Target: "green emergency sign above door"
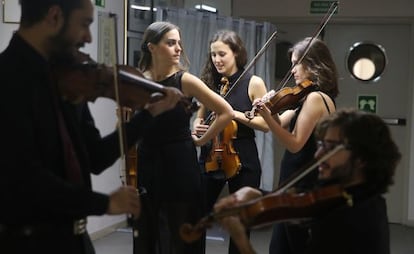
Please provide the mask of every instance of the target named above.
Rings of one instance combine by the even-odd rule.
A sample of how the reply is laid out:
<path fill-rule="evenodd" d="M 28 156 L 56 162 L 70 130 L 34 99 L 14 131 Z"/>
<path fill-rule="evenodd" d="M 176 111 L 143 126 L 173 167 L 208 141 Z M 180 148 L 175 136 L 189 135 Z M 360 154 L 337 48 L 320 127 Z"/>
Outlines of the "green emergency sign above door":
<path fill-rule="evenodd" d="M 323 14 L 327 13 L 330 8 L 332 4 L 333 3 L 338 1 L 322 1 L 318 0 L 320 1 L 311 1 L 310 6 L 310 13 L 313 14 Z M 337 7 L 334 14 L 336 14 L 338 13 L 338 9 Z"/>
<path fill-rule="evenodd" d="M 357 104 L 357 108 L 360 110 L 377 114 L 377 107 L 378 103 L 377 99 L 377 95 L 358 95 Z"/>
<path fill-rule="evenodd" d="M 95 0 L 95 5 L 101 7 L 105 7 L 105 0 Z"/>

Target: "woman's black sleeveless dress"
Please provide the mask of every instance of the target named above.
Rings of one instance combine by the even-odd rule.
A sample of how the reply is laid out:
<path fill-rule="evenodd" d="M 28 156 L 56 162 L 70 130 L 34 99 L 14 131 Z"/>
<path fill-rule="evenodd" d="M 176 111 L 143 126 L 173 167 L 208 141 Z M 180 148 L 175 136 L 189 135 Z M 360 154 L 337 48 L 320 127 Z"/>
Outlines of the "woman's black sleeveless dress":
<path fill-rule="evenodd" d="M 204 202 L 202 192 L 201 175 L 197 157 L 197 151 L 191 136 L 190 125 L 191 113 L 187 112 L 182 105 L 178 104 L 175 108 L 156 117 L 153 127 L 138 144 L 137 170 L 138 174 L 138 185 L 145 188 L 147 193 L 142 198 L 143 202 L 143 212 L 140 229 L 141 239 L 136 241 L 137 249 L 136 253 L 172 253 L 186 253 L 190 254 L 204 253 L 204 237 L 194 243 L 190 244 L 183 242 L 179 235 L 179 229 L 182 224 L 187 223 L 195 224 L 202 216 Z M 166 86 L 175 87 L 181 90 L 181 79 L 184 72 L 180 71 L 158 83 Z M 146 247 L 142 251 L 139 245 Z"/>

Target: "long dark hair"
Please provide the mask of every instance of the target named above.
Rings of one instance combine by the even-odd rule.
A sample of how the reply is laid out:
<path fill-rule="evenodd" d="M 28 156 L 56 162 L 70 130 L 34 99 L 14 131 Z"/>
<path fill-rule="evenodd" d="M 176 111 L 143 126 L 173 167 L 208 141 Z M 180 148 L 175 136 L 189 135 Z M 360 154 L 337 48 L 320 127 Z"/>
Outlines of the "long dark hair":
<path fill-rule="evenodd" d="M 181 33 L 179 27 L 169 22 L 163 22 L 155 22 L 149 25 L 145 31 L 143 37 L 141 48 L 142 54 L 141 52 L 141 57 L 138 64 L 138 68 L 144 71 L 148 70 L 152 65 L 152 57 L 151 53 L 148 48 L 148 43 L 157 44 L 159 43 L 165 34 L 172 30 L 176 29 L 179 33 L 181 38 Z M 188 58 L 185 54 L 183 46 L 180 41 L 180 45 L 182 49 L 181 55 L 184 62 L 180 67 L 182 69 L 187 69 L 189 64 Z"/>
<path fill-rule="evenodd" d="M 332 99 L 336 98 L 339 93 L 338 84 L 338 74 L 336 66 L 333 60 L 330 52 L 327 46 L 322 40 L 315 38 L 310 45 L 309 49 L 301 63 L 305 69 L 309 71 L 311 75 L 310 79 L 317 85 L 318 85 L 321 91 L 329 95 Z M 292 54 L 295 53 L 299 60 L 305 52 L 305 50 L 311 39 L 312 38 L 308 37 L 298 42 L 289 49 L 288 54 L 289 58 L 291 58 Z"/>
<path fill-rule="evenodd" d="M 243 42 L 237 33 L 233 31 L 229 30 L 220 30 L 215 33 L 209 43 L 209 46 L 216 41 L 220 41 L 229 46 L 230 49 L 232 50 L 236 57 L 235 60 L 238 70 L 243 69 L 247 62 L 247 52 Z M 220 79 L 221 77 L 214 66 L 211 57 L 211 52 L 209 47 L 207 59 L 202 71 L 201 76 L 201 80 L 214 90 L 215 90 L 220 83 Z"/>

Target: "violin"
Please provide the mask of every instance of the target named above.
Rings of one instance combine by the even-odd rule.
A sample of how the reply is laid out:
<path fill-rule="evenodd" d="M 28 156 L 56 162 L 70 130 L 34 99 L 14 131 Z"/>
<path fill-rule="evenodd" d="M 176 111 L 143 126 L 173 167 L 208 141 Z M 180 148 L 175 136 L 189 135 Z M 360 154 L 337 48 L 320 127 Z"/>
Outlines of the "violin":
<path fill-rule="evenodd" d="M 115 99 L 114 78 L 114 74 L 112 68 L 102 64 L 98 64 L 87 54 L 78 51 L 72 60 L 54 66 L 54 73 L 58 82 L 58 88 L 64 99 L 76 103 L 84 101 L 94 101 L 99 97 L 103 97 Z M 119 82 L 119 86 L 120 104 L 130 108 L 134 111 L 143 108 L 148 102 L 152 102 L 162 98 L 165 92 L 165 87 L 157 83 L 147 79 L 144 76 L 139 70 L 133 67 L 125 65 L 116 65 Z M 198 109 L 198 105 L 192 102 L 187 98 L 183 98 L 180 102 L 188 112 L 194 112 Z"/>
<path fill-rule="evenodd" d="M 203 218 L 195 225 L 183 224 L 180 229 L 180 235 L 183 240 L 187 242 L 192 242 L 198 239 L 203 233 L 212 223 L 228 216 L 239 216 L 243 224 L 248 228 L 257 228 L 278 221 L 283 221 L 303 219 L 315 217 L 322 212 L 345 204 L 349 206 L 353 206 L 353 201 L 352 196 L 347 193 L 343 186 L 334 184 L 311 191 L 298 193 L 291 191 L 294 184 L 311 172 L 321 163 L 325 161 L 339 151 L 346 148 L 344 145 L 338 145 L 332 150 L 313 163 L 290 181 L 268 195 L 252 200 L 231 208 L 224 209 L 218 212 L 214 212 Z"/>
<path fill-rule="evenodd" d="M 311 92 L 316 90 L 317 86 L 310 80 L 306 80 L 301 83 L 293 87 L 285 87 L 276 92 L 272 90 L 265 94 L 260 100 L 268 107 L 272 114 L 276 114 L 285 110 L 295 108 L 303 98 L 307 96 Z M 257 107 L 255 104 L 250 111 L 245 112 L 245 116 L 249 119 L 253 119 L 256 114 Z"/>
<path fill-rule="evenodd" d="M 210 172 L 215 171 L 220 169 L 224 171 L 226 179 L 229 179 L 235 176 L 240 171 L 241 167 L 241 163 L 237 152 L 233 146 L 232 140 L 236 138 L 237 128 L 238 130 L 237 123 L 233 120 L 225 127 L 222 133 L 215 137 L 212 141 L 212 148 L 209 154 L 206 159 L 205 166 L 206 172 Z"/>
<path fill-rule="evenodd" d="M 241 163 L 238 154 L 233 145 L 233 141 L 237 136 L 238 126 L 236 121 L 232 120 L 223 130 L 221 133 L 212 139 L 212 148 L 209 154 L 206 158 L 205 164 L 205 168 L 206 172 L 210 172 L 219 170 L 223 170 L 227 180 L 235 176 L 240 171 L 241 167 Z M 229 81 L 226 77 L 222 77 L 221 81 L 223 85 L 220 93 L 223 97 L 228 91 L 229 87 Z M 208 125 L 211 118 L 207 117 Z"/>
<path fill-rule="evenodd" d="M 226 217 L 237 215 L 246 228 L 258 228 L 270 224 L 274 222 L 287 221 L 312 218 L 325 211 L 344 205 L 352 206 L 353 202 L 352 198 L 341 185 L 329 185 L 329 186 L 317 189 L 313 191 L 302 193 L 291 193 L 287 192 L 282 194 L 272 193 L 232 208 L 225 209 L 219 212 L 214 212 L 203 218 L 195 225 L 183 224 L 180 230 L 180 235 L 183 240 L 190 243 L 200 238 L 206 228 L 210 227 L 212 223 Z"/>

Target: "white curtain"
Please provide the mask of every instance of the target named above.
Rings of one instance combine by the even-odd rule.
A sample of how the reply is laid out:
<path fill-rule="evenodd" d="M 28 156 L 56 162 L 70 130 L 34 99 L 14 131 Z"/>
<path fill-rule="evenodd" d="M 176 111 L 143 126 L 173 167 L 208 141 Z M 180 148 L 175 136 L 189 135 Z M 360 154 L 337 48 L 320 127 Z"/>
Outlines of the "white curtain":
<path fill-rule="evenodd" d="M 204 64 L 208 56 L 209 41 L 217 30 L 224 29 L 230 29 L 238 33 L 241 38 L 244 42 L 248 53 L 249 62 L 263 46 L 266 42 L 276 30 L 275 26 L 267 22 L 260 23 L 239 18 L 226 17 L 217 15 L 213 13 L 201 12 L 196 10 L 165 8 L 157 8 L 156 21 L 168 21 L 179 26 L 182 34 L 182 40 L 185 51 L 190 61 L 190 67 L 189 71 L 196 76 L 200 76 Z M 273 146 L 273 138 L 270 132 L 266 134 L 256 130 L 256 139 L 263 171 L 262 175 L 261 188 L 268 190 L 273 190 L 274 172 L 278 167 L 275 168 Z M 273 42 L 259 58 L 249 71 L 254 74 L 261 77 L 269 90 L 274 87 L 275 77 L 275 42 Z"/>

